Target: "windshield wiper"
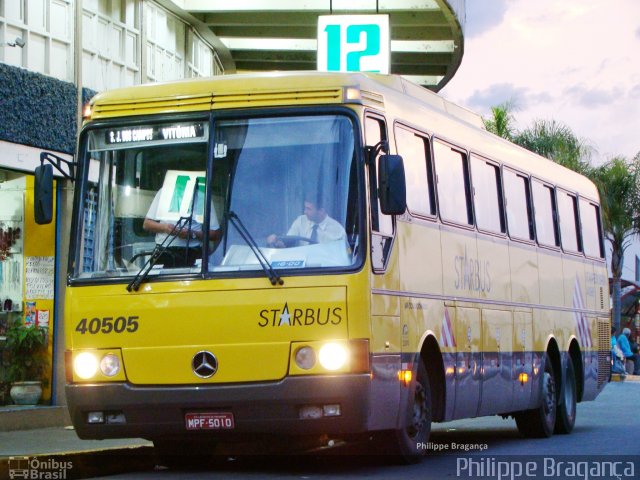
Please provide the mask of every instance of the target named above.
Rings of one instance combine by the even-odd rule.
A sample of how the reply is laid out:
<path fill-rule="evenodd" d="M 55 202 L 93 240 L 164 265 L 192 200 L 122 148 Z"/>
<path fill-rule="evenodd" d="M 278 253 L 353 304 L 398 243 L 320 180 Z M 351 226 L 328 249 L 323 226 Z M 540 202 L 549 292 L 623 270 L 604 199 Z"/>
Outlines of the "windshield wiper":
<path fill-rule="evenodd" d="M 171 231 L 165 238 L 161 244 L 155 246 L 150 257 L 133 279 L 127 286 L 127 291 L 137 291 L 142 282 L 146 279 L 149 273 L 160 257 L 167 249 L 182 229 L 186 226 L 187 229 L 185 255 L 188 255 L 190 239 L 192 238 L 192 228 L 194 213 L 196 199 L 200 180 L 199 176 L 196 180 L 188 216 L 180 218 Z"/>
<path fill-rule="evenodd" d="M 190 217 L 181 217 L 174 226 L 169 234 L 165 238 L 161 244 L 156 244 L 149 258 L 140 270 L 126 288 L 129 292 L 138 290 L 140 285 L 147 277 L 149 273 L 160 257 L 177 237 L 184 226 L 190 223 Z"/>
<path fill-rule="evenodd" d="M 263 253 L 250 233 L 246 228 L 240 219 L 233 211 L 228 211 L 227 218 L 240 234 L 256 257 L 259 263 L 272 285 L 282 285 L 285 283 L 273 268 Z"/>

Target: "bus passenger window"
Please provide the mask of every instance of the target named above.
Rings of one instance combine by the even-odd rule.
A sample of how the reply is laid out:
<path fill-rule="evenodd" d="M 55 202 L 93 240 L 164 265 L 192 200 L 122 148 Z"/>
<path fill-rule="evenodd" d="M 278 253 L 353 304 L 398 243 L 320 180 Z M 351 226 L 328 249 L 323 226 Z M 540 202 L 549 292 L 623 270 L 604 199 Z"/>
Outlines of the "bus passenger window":
<path fill-rule="evenodd" d="M 557 223 L 555 206 L 554 189 L 550 186 L 534 180 L 533 183 L 533 195 L 537 241 L 542 245 L 555 247 L 559 246 L 559 242 L 557 230 Z"/>
<path fill-rule="evenodd" d="M 582 247 L 580 239 L 577 212 L 577 201 L 576 197 L 558 189 L 557 195 L 558 207 L 558 211 L 560 219 L 560 229 L 562 246 L 565 251 L 577 253 L 582 251 Z"/>
<path fill-rule="evenodd" d="M 435 194 L 428 139 L 404 128 L 397 128 L 395 134 L 398 154 L 403 157 L 406 174 L 407 205 L 410 212 L 415 214 L 429 216 L 435 215 Z"/>
<path fill-rule="evenodd" d="M 473 219 L 471 211 L 471 200 L 467 158 L 465 154 L 452 148 L 448 145 L 438 141 L 434 141 L 434 156 L 436 171 L 438 197 L 441 217 L 446 220 L 465 225 L 473 225 Z"/>
<path fill-rule="evenodd" d="M 587 256 L 597 258 L 604 258 L 604 251 L 601 239 L 602 237 L 602 229 L 600 221 L 599 207 L 585 199 L 580 198 L 579 202 L 580 208 L 580 217 L 582 228 L 582 235 L 584 247 L 584 252 Z"/>
<path fill-rule="evenodd" d="M 500 180 L 500 170 L 498 166 L 487 161 L 473 154 L 471 158 L 472 180 L 474 196 L 474 202 L 476 222 L 479 229 L 496 233 L 505 233 L 504 213 L 501 195 Z"/>
<path fill-rule="evenodd" d="M 529 189 L 529 183 L 528 178 L 510 170 L 504 169 L 503 174 L 507 222 L 509 234 L 512 238 L 529 241 L 534 240 L 534 234 Z"/>

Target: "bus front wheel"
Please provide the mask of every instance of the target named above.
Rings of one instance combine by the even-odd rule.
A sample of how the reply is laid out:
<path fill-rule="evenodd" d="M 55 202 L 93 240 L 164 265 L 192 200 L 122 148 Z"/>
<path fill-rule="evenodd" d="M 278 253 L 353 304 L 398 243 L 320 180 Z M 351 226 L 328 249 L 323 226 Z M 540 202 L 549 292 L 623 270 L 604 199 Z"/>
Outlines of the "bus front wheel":
<path fill-rule="evenodd" d="M 544 369 L 540 382 L 541 396 L 541 405 L 537 408 L 515 413 L 514 417 L 519 431 L 523 436 L 531 438 L 543 438 L 552 436 L 556 422 L 557 411 L 558 407 L 557 396 L 557 383 L 549 354 L 547 353 L 544 359 Z"/>
<path fill-rule="evenodd" d="M 430 435 L 432 418 L 432 408 L 430 383 L 427 371 L 422 360 L 420 360 L 417 368 L 416 379 L 411 386 L 405 412 L 405 426 L 393 432 L 392 438 L 395 448 L 395 452 L 404 463 L 418 463 L 426 453 L 426 447 Z"/>

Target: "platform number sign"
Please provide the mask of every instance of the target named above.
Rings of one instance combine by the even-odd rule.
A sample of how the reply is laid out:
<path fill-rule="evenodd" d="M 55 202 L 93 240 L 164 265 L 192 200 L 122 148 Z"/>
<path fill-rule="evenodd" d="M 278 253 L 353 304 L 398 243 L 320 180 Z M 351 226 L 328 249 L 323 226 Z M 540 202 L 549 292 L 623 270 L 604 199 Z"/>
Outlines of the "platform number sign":
<path fill-rule="evenodd" d="M 330 15 L 328 16 L 320 16 L 318 20 L 318 38 L 317 67 L 319 71 L 364 71 L 389 74 L 390 56 L 389 15 L 359 15 L 351 16 Z"/>

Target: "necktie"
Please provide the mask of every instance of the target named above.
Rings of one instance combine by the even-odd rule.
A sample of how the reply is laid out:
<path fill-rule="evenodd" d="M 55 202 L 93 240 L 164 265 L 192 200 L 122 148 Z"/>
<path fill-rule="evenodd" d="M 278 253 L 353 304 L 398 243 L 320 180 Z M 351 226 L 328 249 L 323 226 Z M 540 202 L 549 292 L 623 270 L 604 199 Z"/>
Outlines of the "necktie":
<path fill-rule="evenodd" d="M 318 242 L 318 232 L 317 232 L 319 224 L 315 224 L 312 226 L 312 230 L 310 238 L 311 242 L 316 243 Z"/>

